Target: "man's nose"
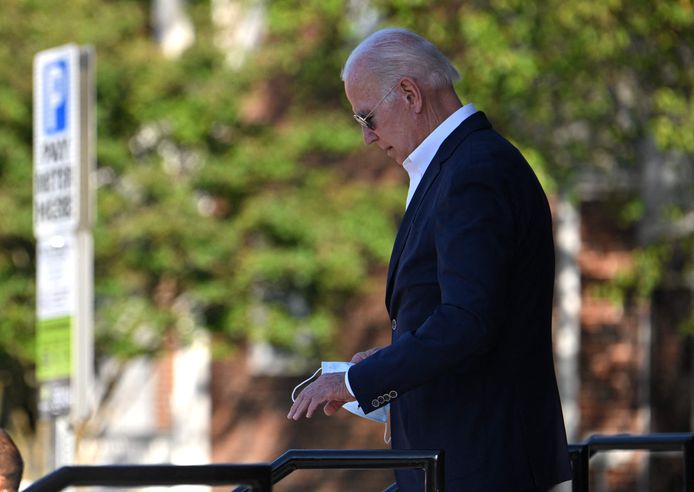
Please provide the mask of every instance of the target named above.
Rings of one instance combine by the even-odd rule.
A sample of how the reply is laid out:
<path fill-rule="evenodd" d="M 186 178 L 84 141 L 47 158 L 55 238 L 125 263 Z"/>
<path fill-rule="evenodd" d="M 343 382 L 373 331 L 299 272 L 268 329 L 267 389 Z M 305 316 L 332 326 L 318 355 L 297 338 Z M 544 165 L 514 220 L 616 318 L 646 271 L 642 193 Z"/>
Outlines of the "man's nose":
<path fill-rule="evenodd" d="M 374 131 L 369 129 L 370 128 L 363 127 L 362 130 L 363 138 L 366 145 L 369 145 L 375 142 L 378 138 L 378 137 Z"/>

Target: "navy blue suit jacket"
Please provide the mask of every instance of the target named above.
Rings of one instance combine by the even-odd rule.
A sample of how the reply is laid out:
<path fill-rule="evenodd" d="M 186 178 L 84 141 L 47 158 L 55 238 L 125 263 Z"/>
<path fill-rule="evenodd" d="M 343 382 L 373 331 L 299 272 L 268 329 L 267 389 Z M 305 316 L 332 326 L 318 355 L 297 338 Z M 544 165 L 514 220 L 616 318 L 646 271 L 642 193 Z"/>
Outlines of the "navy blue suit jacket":
<path fill-rule="evenodd" d="M 350 369 L 350 384 L 362 408 L 367 412 L 390 402 L 392 446 L 397 449 L 443 449 L 445 453 L 446 488 L 450 491 L 507 491 L 546 490 L 554 484 L 571 478 L 565 432 L 552 357 L 551 324 L 554 277 L 554 250 L 551 218 L 547 199 L 533 171 L 517 149 L 492 129 L 485 115 L 478 111 L 463 122 L 443 143 L 425 173 L 401 222 L 390 261 L 385 302 L 392 321 L 392 344 Z M 397 471 L 401 491 L 422 490 L 421 471 Z"/>

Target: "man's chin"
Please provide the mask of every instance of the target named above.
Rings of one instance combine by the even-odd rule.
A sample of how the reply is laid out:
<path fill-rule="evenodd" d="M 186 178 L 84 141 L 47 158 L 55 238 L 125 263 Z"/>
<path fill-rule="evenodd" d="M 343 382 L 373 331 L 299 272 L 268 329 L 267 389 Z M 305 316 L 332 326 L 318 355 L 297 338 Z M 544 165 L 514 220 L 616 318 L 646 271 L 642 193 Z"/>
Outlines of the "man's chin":
<path fill-rule="evenodd" d="M 398 163 L 398 164 L 402 165 L 402 161 L 396 156 L 393 147 L 388 147 L 388 148 L 384 150 L 385 154 L 390 158 Z"/>

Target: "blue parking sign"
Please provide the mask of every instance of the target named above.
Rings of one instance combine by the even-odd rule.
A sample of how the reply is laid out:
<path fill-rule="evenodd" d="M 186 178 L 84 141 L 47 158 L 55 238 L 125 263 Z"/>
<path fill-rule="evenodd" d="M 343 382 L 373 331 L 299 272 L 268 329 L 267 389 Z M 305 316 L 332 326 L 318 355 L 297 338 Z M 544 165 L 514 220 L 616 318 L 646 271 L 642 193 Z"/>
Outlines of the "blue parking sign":
<path fill-rule="evenodd" d="M 68 63 L 66 59 L 58 59 L 44 65 L 42 76 L 43 90 L 43 129 L 45 135 L 53 135 L 65 131 L 68 125 L 69 77 Z"/>

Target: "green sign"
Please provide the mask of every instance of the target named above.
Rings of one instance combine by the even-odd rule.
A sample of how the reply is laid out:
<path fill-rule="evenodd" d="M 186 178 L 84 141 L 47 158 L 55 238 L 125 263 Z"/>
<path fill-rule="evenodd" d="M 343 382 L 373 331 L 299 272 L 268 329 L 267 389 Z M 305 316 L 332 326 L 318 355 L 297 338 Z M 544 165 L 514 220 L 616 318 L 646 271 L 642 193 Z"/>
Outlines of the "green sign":
<path fill-rule="evenodd" d="M 69 316 L 60 317 L 38 320 L 37 327 L 36 346 L 37 350 L 36 371 L 39 382 L 46 382 L 69 378 L 72 372 L 71 343 L 71 330 L 73 317 Z"/>

